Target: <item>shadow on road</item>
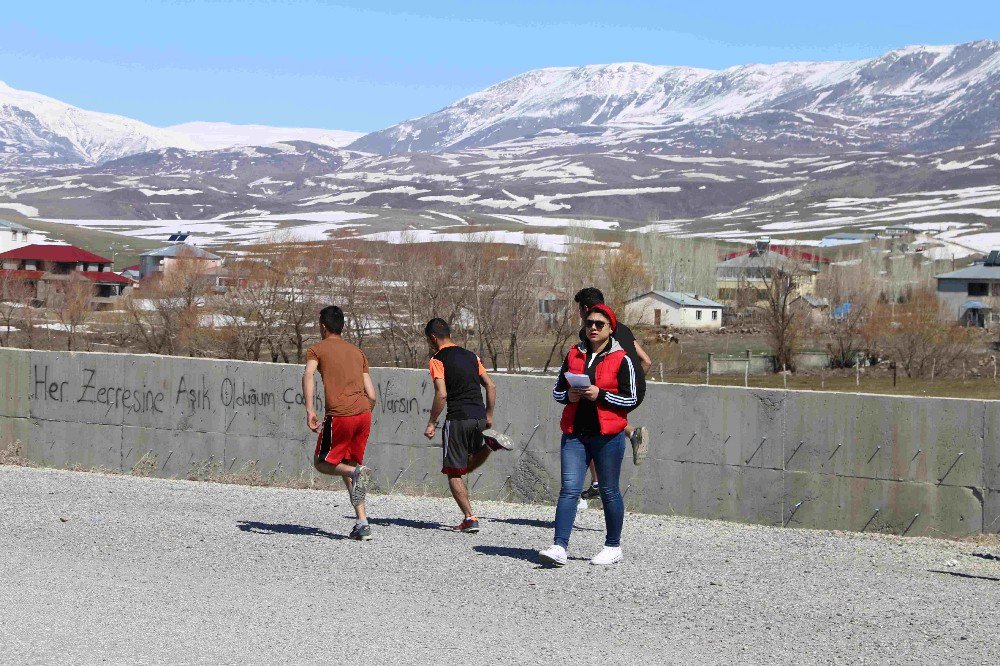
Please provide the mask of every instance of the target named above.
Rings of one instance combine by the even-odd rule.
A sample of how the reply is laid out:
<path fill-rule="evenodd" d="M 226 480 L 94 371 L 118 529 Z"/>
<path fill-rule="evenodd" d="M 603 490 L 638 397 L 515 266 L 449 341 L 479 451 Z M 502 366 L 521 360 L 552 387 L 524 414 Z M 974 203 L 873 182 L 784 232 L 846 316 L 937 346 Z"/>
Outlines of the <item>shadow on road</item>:
<path fill-rule="evenodd" d="M 294 524 L 283 524 L 265 523 L 253 521 L 239 521 L 237 526 L 239 530 L 250 533 L 261 534 L 283 534 L 303 536 L 311 536 L 332 539 L 347 539 L 345 535 L 332 533 L 318 528 Z"/>
<path fill-rule="evenodd" d="M 534 549 L 526 548 L 495 546 L 476 546 L 472 549 L 478 553 L 486 555 L 506 557 L 526 561 L 541 566 L 538 556 L 538 552 Z"/>
<path fill-rule="evenodd" d="M 444 530 L 451 530 L 451 527 L 440 523 L 402 518 L 369 518 L 369 522 L 374 525 L 383 526 L 394 526 L 405 527 L 413 529 Z"/>
<path fill-rule="evenodd" d="M 555 528 L 554 520 L 547 520 L 524 518 L 495 518 L 485 517 L 490 522 L 495 522 L 521 526 L 534 527 L 550 530 Z M 574 524 L 574 531 L 580 531 L 597 532 L 601 529 L 582 526 Z"/>

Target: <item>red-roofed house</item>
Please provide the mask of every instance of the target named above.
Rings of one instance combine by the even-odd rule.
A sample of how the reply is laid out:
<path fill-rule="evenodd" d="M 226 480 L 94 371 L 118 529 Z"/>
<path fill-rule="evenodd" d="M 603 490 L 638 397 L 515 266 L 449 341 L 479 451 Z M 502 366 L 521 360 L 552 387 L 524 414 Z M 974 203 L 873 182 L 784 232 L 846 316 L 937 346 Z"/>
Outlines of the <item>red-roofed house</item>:
<path fill-rule="evenodd" d="M 725 302 L 736 302 L 743 294 L 758 305 L 764 305 L 767 279 L 774 271 L 785 271 L 794 275 L 796 296 L 815 294 L 816 280 L 822 266 L 830 263 L 828 259 L 806 252 L 801 252 L 791 247 L 770 245 L 769 239 L 763 238 L 755 243 L 754 247 L 724 255 L 723 261 L 716 266 L 718 297 Z"/>
<path fill-rule="evenodd" d="M 76 276 L 90 280 L 94 285 L 94 299 L 97 304 L 113 303 L 134 281 L 113 272 L 111 260 L 74 246 L 34 244 L 0 253 L 0 275 L 24 280 L 34 285 L 36 300 L 43 302 L 47 301 L 52 286 Z"/>

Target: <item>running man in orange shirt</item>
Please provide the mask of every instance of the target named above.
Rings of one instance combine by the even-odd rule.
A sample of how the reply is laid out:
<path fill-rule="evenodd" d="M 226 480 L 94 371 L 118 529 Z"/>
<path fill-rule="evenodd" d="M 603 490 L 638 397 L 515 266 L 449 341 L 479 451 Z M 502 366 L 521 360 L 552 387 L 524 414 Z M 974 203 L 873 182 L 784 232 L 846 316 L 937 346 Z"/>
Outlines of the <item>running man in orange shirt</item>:
<path fill-rule="evenodd" d="M 344 326 L 344 313 L 338 306 L 328 306 L 321 311 L 319 316 L 322 341 L 307 350 L 307 361 L 303 379 L 303 391 L 308 427 L 319 435 L 314 455 L 314 466 L 320 473 L 343 477 L 357 520 L 350 534 L 351 539 L 366 541 L 372 539 L 364 502 L 371 471 L 362 464 L 371 426 L 371 411 L 377 397 L 369 372 L 368 360 L 360 349 L 340 337 Z M 325 400 L 325 417 L 321 423 L 314 410 L 315 373 L 318 369 L 322 378 Z"/>

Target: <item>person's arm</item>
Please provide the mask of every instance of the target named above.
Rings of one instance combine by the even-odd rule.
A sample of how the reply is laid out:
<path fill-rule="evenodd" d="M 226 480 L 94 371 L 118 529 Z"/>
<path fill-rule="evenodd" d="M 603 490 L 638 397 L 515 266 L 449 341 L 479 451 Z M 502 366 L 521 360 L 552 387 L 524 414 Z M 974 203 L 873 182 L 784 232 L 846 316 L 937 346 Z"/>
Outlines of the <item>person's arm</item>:
<path fill-rule="evenodd" d="M 579 399 L 579 391 L 575 389 L 570 388 L 565 376 L 568 366 L 567 359 L 564 359 L 561 368 L 557 377 L 557 381 L 552 392 L 553 398 L 558 402 L 562 404 L 567 404 L 570 402 L 577 402 Z"/>
<path fill-rule="evenodd" d="M 435 436 L 437 420 L 444 409 L 446 403 L 447 395 L 444 377 L 436 377 L 434 381 L 435 394 L 427 426 L 424 432 L 426 438 L 431 439 Z"/>
<path fill-rule="evenodd" d="M 639 357 L 640 363 L 644 373 L 648 373 L 652 363 L 651 359 L 642 347 L 637 339 L 634 342 L 637 356 Z"/>
<path fill-rule="evenodd" d="M 496 401 L 496 386 L 486 370 L 480 365 L 479 383 L 485 388 L 486 396 L 486 419 L 487 427 L 492 427 L 493 423 L 494 410 Z"/>
<path fill-rule="evenodd" d="M 369 373 L 365 372 L 363 375 L 363 379 L 365 394 L 369 401 L 371 409 L 374 409 L 377 399 L 377 395 L 371 378 Z"/>
<path fill-rule="evenodd" d="M 621 363 L 618 372 L 618 392 L 599 390 L 596 399 L 614 408 L 627 409 L 635 406 L 638 401 L 636 393 L 636 375 L 632 360 L 627 354 L 623 354 Z"/>
<path fill-rule="evenodd" d="M 307 416 L 307 425 L 313 432 L 318 432 L 320 427 L 320 423 L 314 410 L 313 410 L 315 387 L 315 381 L 314 374 L 318 367 L 318 359 L 308 359 L 302 379 L 302 386 L 306 412 Z"/>

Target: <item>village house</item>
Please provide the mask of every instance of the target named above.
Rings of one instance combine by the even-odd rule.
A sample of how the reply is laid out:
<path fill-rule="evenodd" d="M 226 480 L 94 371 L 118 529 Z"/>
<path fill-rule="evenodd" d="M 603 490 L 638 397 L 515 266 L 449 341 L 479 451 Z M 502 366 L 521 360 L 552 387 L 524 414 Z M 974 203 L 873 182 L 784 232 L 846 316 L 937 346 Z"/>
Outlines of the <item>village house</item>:
<path fill-rule="evenodd" d="M 98 306 L 113 304 L 133 281 L 113 272 L 111 260 L 71 245 L 34 244 L 0 253 L 0 275 L 22 281 L 29 286 L 36 302 L 45 304 L 50 300 L 59 287 L 75 277 L 85 278 L 93 283 L 94 291 L 93 303 Z"/>
<path fill-rule="evenodd" d="M 203 262 L 206 270 L 211 270 L 219 268 L 223 265 L 223 258 L 196 246 L 183 242 L 179 242 L 169 246 L 141 254 L 138 270 L 142 280 L 171 271 L 178 266 L 180 261 L 195 260 Z"/>
<path fill-rule="evenodd" d="M 777 272 L 794 276 L 796 295 L 815 294 L 817 278 L 821 266 L 829 265 L 829 259 L 809 253 L 797 251 L 791 247 L 771 245 L 768 238 L 757 240 L 754 247 L 725 255 L 723 261 L 716 265 L 718 297 L 721 301 L 734 303 L 746 298 L 746 304 L 765 306 L 768 282 Z"/>
<path fill-rule="evenodd" d="M 970 266 L 936 276 L 937 284 L 937 297 L 946 314 L 965 325 L 988 328 L 1000 322 L 1000 250 L 992 250 L 983 262 L 977 262 Z"/>
<path fill-rule="evenodd" d="M 42 243 L 44 239 L 43 235 L 36 232 L 18 223 L 4 219 L 0 219 L 0 253 L 34 244 Z"/>
<path fill-rule="evenodd" d="M 697 294 L 690 293 L 659 291 L 650 291 L 628 301 L 625 306 L 627 319 L 637 323 L 660 327 L 667 326 L 682 329 L 709 330 L 721 329 L 723 304 Z"/>

